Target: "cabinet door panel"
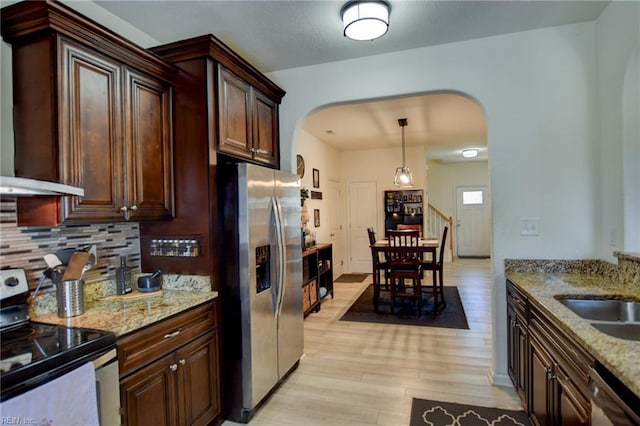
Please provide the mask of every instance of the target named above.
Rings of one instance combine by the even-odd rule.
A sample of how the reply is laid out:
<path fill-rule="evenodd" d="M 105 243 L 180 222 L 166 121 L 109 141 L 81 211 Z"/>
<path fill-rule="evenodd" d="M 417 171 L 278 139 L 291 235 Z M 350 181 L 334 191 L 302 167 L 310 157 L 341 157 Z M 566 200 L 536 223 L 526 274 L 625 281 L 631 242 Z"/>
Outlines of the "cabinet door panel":
<path fill-rule="evenodd" d="M 126 69 L 126 95 L 125 104 L 128 108 L 125 115 L 125 127 L 128 152 L 130 153 L 126 171 L 127 190 L 125 195 L 130 213 L 130 220 L 153 219 L 164 219 L 173 217 L 172 169 L 171 102 L 171 87 L 132 70 Z"/>
<path fill-rule="evenodd" d="M 84 188 L 85 192 L 84 197 L 66 197 L 61 219 L 68 221 L 122 221 L 123 217 L 118 210 L 123 198 L 123 156 L 120 83 L 121 75 L 120 64 L 62 39 L 61 44 L 62 65 L 60 106 L 61 140 L 59 157 L 64 181 L 74 183 Z"/>
<path fill-rule="evenodd" d="M 548 380 L 553 364 L 548 354 L 536 340 L 530 336 L 529 341 L 529 358 L 531 371 L 529 376 L 530 380 L 529 408 L 532 420 L 539 425 L 551 425 L 552 418 L 549 403 L 551 396 L 551 391 Z"/>
<path fill-rule="evenodd" d="M 171 426 L 177 424 L 176 395 L 176 373 L 169 368 L 173 362 L 173 356 L 166 356 L 122 380 L 120 388 L 123 419 L 123 425 L 132 426 L 144 426 L 148 425 L 161 426 Z"/>
<path fill-rule="evenodd" d="M 176 354 L 179 367 L 179 394 L 181 399 L 178 405 L 180 412 L 180 424 L 189 425 L 206 425 L 210 419 L 219 412 L 219 395 L 217 375 L 217 345 L 216 336 L 213 331 L 181 348 Z"/>
<path fill-rule="evenodd" d="M 246 158 L 252 158 L 251 151 L 251 111 L 250 107 L 251 103 L 251 89 L 250 85 L 223 67 L 219 67 L 219 126 L 220 130 L 219 151 Z"/>
<path fill-rule="evenodd" d="M 255 159 L 278 167 L 279 161 L 278 115 L 278 108 L 275 102 L 272 101 L 257 91 L 254 91 L 255 95 L 254 102 L 254 119 L 253 146 L 255 150 Z"/>
<path fill-rule="evenodd" d="M 584 426 L 589 425 L 589 418 L 590 402 L 581 396 L 580 393 L 566 374 L 558 368 L 557 374 L 559 401 L 558 413 L 561 419 L 556 423 L 566 426 Z"/>

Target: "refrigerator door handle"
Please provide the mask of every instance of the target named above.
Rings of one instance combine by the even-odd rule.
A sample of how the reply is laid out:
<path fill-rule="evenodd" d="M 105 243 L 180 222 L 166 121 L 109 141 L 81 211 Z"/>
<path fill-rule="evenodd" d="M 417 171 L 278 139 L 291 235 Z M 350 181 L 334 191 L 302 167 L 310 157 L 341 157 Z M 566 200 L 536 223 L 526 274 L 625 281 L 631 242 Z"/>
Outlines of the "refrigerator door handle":
<path fill-rule="evenodd" d="M 272 207 L 274 212 L 274 216 L 276 232 L 277 258 L 278 260 L 277 269 L 276 292 L 276 299 L 275 316 L 278 317 L 281 312 L 284 294 L 285 272 L 286 271 L 285 264 L 285 260 L 286 250 L 284 246 L 284 238 L 282 222 L 282 214 L 279 202 L 276 197 L 272 197 Z"/>

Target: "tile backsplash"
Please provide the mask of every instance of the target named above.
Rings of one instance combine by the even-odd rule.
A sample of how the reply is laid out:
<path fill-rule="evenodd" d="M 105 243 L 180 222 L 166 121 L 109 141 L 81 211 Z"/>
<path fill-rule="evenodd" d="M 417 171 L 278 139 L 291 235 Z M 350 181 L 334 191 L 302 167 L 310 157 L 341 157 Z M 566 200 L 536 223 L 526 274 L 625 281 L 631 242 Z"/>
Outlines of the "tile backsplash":
<path fill-rule="evenodd" d="M 45 227 L 17 227 L 16 202 L 14 198 L 2 198 L 0 202 L 0 269 L 22 268 L 26 271 L 30 287 L 34 289 L 47 266 L 43 259 L 44 255 L 65 248 L 82 246 L 88 244 L 97 245 L 98 263 L 84 275 L 86 284 L 113 279 L 121 255 L 127 256 L 128 265 L 136 272 L 140 271 L 139 223 L 135 222 L 71 225 L 62 225 L 53 228 Z M 49 280 L 45 280 L 44 286 L 50 285 Z"/>

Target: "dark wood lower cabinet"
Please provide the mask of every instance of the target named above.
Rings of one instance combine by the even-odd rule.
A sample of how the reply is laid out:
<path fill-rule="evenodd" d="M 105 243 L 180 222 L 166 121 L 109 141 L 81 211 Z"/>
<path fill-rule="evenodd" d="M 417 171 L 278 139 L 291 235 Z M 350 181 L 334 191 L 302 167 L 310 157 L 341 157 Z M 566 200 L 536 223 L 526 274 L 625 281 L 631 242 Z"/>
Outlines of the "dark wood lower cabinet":
<path fill-rule="evenodd" d="M 533 424 L 543 426 L 590 425 L 590 405 L 588 387 L 588 370 L 596 361 L 569 336 L 556 326 L 555 322 L 513 285 L 509 280 L 507 286 L 508 348 L 508 372 L 521 398 Z"/>
<path fill-rule="evenodd" d="M 122 424 L 130 426 L 152 425 L 157 426 L 191 425 L 202 426 L 210 424 L 215 420 L 220 411 L 217 333 L 215 326 L 215 312 L 212 304 L 205 304 L 125 336 L 118 343 L 120 374 L 120 391 Z"/>

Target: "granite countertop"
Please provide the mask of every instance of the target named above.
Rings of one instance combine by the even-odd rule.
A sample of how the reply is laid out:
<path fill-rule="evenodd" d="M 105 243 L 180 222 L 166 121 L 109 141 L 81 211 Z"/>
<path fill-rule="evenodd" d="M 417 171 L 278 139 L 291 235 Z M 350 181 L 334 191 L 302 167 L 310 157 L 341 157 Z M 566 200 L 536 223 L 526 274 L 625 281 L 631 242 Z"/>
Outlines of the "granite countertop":
<path fill-rule="evenodd" d="M 556 272 L 510 271 L 508 267 L 505 276 L 523 291 L 531 300 L 557 319 L 557 324 L 562 328 L 606 367 L 637 395 L 640 396 L 640 364 L 637 357 L 640 352 L 640 341 L 625 340 L 612 337 L 599 331 L 590 325 L 589 321 L 581 318 L 558 301 L 554 296 L 563 295 L 615 295 L 632 298 L 640 299 L 640 288 L 612 274 L 587 272 Z"/>
<path fill-rule="evenodd" d="M 165 290 L 157 294 L 150 293 L 143 297 L 132 299 L 99 300 L 85 301 L 85 311 L 82 315 L 66 318 L 61 318 L 55 313 L 39 314 L 32 314 L 32 321 L 49 323 L 67 326 L 97 329 L 113 332 L 117 336 L 121 336 L 166 318 L 190 308 L 217 298 L 218 293 L 214 291 L 196 291 Z"/>

